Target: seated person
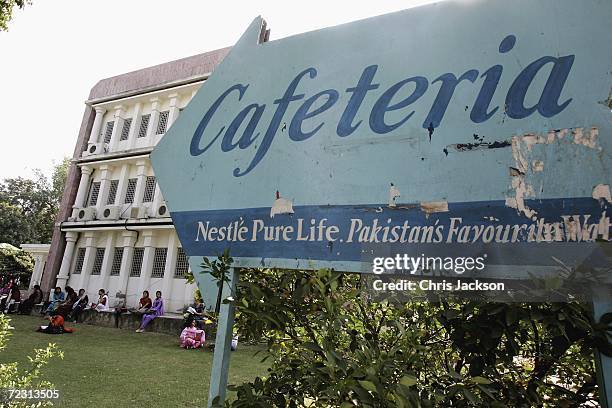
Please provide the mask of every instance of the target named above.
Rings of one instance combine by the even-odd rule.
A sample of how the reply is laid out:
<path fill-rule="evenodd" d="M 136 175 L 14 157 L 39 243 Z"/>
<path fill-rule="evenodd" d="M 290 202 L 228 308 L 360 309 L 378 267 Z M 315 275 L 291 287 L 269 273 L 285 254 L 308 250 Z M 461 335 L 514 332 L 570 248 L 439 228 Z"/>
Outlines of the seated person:
<path fill-rule="evenodd" d="M 33 291 L 27 299 L 20 303 L 19 308 L 19 312 L 23 314 L 29 314 L 34 306 L 42 302 L 43 298 L 43 293 L 38 284 L 33 286 Z"/>
<path fill-rule="evenodd" d="M 144 330 L 155 318 L 164 314 L 164 307 L 162 297 L 162 292 L 157 290 L 156 294 L 156 298 L 152 306 L 149 310 L 143 317 L 140 327 L 135 331 L 139 333 L 144 332 Z"/>
<path fill-rule="evenodd" d="M 146 314 L 152 306 L 152 301 L 150 297 L 149 293 L 146 289 L 144 292 L 143 290 L 143 295 L 140 299 L 138 305 L 139 306 L 135 309 L 129 310 L 133 313 L 140 314 Z"/>
<path fill-rule="evenodd" d="M 91 308 L 92 309 L 96 311 L 101 312 L 110 310 L 109 302 L 109 298 L 104 289 L 100 289 L 98 292 L 99 296 L 98 302 L 96 303 L 92 303 Z"/>
<path fill-rule="evenodd" d="M 180 338 L 180 347 L 188 349 L 203 347 L 205 340 L 205 334 L 203 330 L 197 329 L 195 320 L 193 318 L 190 322 L 189 326 L 185 327 L 181 333 Z"/>
<path fill-rule="evenodd" d="M 59 286 L 54 289 L 53 297 L 42 307 L 41 314 L 49 313 L 55 310 L 65 299 L 65 294 Z"/>
<path fill-rule="evenodd" d="M 6 314 L 8 314 L 13 304 L 18 303 L 20 302 L 21 298 L 20 290 L 19 290 L 17 285 L 13 285 L 11 289 L 10 295 L 8 298 L 4 298 L 0 303 L 0 311 L 2 311 Z"/>
<path fill-rule="evenodd" d="M 84 289 L 80 289 L 79 291 L 77 300 L 73 303 L 72 310 L 69 315 L 69 316 L 72 321 L 77 321 L 82 311 L 88 306 L 89 302 L 88 297 Z"/>
<path fill-rule="evenodd" d="M 64 319 L 60 314 L 55 316 L 50 316 L 48 317 L 50 324 L 45 326 L 40 326 L 36 331 L 50 334 L 55 334 L 72 333 L 73 329 L 64 327 Z"/>
<path fill-rule="evenodd" d="M 60 315 L 65 318 L 72 310 L 73 305 L 77 301 L 78 297 L 77 293 L 71 287 L 67 286 L 66 289 L 66 297 L 65 301 L 58 305 L 55 311 L 50 312 L 50 315 Z"/>

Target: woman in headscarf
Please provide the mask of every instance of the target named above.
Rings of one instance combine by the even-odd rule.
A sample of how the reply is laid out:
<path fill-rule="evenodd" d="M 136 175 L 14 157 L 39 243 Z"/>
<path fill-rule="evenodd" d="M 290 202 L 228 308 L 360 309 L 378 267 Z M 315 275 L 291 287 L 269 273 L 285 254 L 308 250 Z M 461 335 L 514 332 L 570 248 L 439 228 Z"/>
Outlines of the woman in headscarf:
<path fill-rule="evenodd" d="M 65 299 L 65 293 L 63 292 L 59 286 L 54 289 L 54 292 L 52 298 L 47 304 L 49 306 L 43 308 L 41 312 L 44 316 L 45 313 L 54 311 Z"/>
<path fill-rule="evenodd" d="M 80 289 L 78 294 L 78 298 L 73 305 L 71 313 L 69 314 L 71 321 L 77 321 L 82 311 L 87 307 L 89 303 L 88 296 L 85 291 L 85 289 Z"/>
<path fill-rule="evenodd" d="M 55 316 L 50 316 L 48 317 L 50 324 L 45 326 L 40 326 L 36 331 L 50 334 L 56 334 L 71 333 L 74 331 L 72 328 L 68 328 L 64 326 L 64 319 L 60 314 Z"/>
<path fill-rule="evenodd" d="M 78 296 L 76 292 L 71 287 L 67 286 L 66 289 L 66 297 L 65 301 L 60 304 L 54 311 L 50 312 L 50 315 L 60 315 L 65 318 L 72 310 L 74 303 L 78 300 Z"/>
<path fill-rule="evenodd" d="M 98 292 L 99 296 L 99 299 L 97 303 L 92 303 L 91 308 L 94 310 L 99 312 L 106 311 L 110 310 L 109 302 L 109 298 L 104 289 L 100 289 Z"/>
<path fill-rule="evenodd" d="M 157 317 L 163 315 L 164 311 L 164 308 L 161 291 L 156 291 L 156 298 L 152 306 L 147 313 L 143 317 L 142 322 L 139 329 L 135 331 L 140 333 L 145 331 L 143 330 Z"/>
<path fill-rule="evenodd" d="M 42 302 L 43 298 L 43 293 L 38 284 L 33 286 L 33 291 L 27 299 L 20 303 L 19 312 L 23 314 L 29 314 L 34 306 Z"/>

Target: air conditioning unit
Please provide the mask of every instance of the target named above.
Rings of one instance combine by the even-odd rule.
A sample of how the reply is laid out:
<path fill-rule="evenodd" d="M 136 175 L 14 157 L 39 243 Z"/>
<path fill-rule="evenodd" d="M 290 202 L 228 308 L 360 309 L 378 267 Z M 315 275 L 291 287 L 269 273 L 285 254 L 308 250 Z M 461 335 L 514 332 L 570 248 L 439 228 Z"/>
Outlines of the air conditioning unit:
<path fill-rule="evenodd" d="M 170 217 L 170 213 L 165 203 L 161 203 L 163 204 L 159 204 L 156 208 L 150 208 L 151 212 L 150 216 L 156 218 L 163 218 Z"/>
<path fill-rule="evenodd" d="M 94 220 L 96 212 L 94 207 L 88 207 L 86 208 L 82 208 L 77 210 L 76 219 L 78 221 L 89 221 Z"/>
<path fill-rule="evenodd" d="M 130 217 L 128 218 L 135 219 L 140 219 L 147 218 L 147 207 L 136 206 L 131 208 L 130 209 Z"/>
<path fill-rule="evenodd" d="M 93 143 L 88 146 L 87 150 L 83 152 L 82 156 L 87 156 L 105 153 L 108 152 L 108 144 L 104 143 Z"/>
<path fill-rule="evenodd" d="M 117 206 L 105 206 L 102 210 L 98 215 L 98 219 L 105 220 L 118 220 L 121 214 L 121 207 Z"/>

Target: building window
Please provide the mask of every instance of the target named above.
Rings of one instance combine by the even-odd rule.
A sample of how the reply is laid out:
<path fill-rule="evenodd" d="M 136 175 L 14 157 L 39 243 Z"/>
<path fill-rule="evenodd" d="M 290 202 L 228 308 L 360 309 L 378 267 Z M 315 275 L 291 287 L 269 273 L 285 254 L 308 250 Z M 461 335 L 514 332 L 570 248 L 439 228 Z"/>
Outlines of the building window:
<path fill-rule="evenodd" d="M 108 197 L 107 200 L 107 205 L 110 205 L 115 204 L 117 190 L 118 188 L 119 180 L 111 180 Z"/>
<path fill-rule="evenodd" d="M 104 258 L 105 252 L 105 248 L 96 248 L 96 250 L 94 262 L 92 270 L 91 275 L 100 275 Z"/>
<path fill-rule="evenodd" d="M 184 248 L 178 248 L 176 265 L 175 268 L 175 272 L 174 277 L 179 278 L 183 278 L 187 273 L 189 269 L 189 265 L 187 256 L 183 249 Z"/>
<path fill-rule="evenodd" d="M 94 206 L 97 204 L 100 187 L 100 182 L 93 182 L 91 188 L 89 196 L 88 205 L 90 206 Z"/>
<path fill-rule="evenodd" d="M 110 121 L 106 123 L 105 133 L 104 136 L 104 143 L 109 143 L 111 139 L 114 126 L 114 121 Z"/>
<path fill-rule="evenodd" d="M 138 136 L 138 138 L 141 138 L 146 136 L 149 122 L 150 120 L 150 114 L 145 114 L 147 115 L 142 115 L 140 125 Z"/>
<path fill-rule="evenodd" d="M 166 132 L 167 123 L 169 114 L 169 111 L 161 111 L 159 115 L 159 119 L 156 133 L 157 135 L 162 134 Z"/>
<path fill-rule="evenodd" d="M 155 176 L 147 176 L 146 181 L 143 202 L 152 202 L 155 194 L 156 183 L 156 179 Z"/>
<path fill-rule="evenodd" d="M 167 248 L 155 248 L 153 265 L 151 277 L 154 278 L 162 278 L 164 275 L 165 266 L 167 255 Z"/>
<path fill-rule="evenodd" d="M 121 133 L 120 141 L 124 141 L 128 139 L 130 128 L 131 128 L 132 118 L 127 118 L 129 119 L 125 119 L 123 125 Z"/>
<path fill-rule="evenodd" d="M 130 272 L 130 277 L 139 277 L 141 274 L 142 265 L 143 261 L 144 253 L 144 248 L 140 247 L 134 249 L 134 251 Z"/>
<path fill-rule="evenodd" d="M 124 248 L 120 247 L 116 248 L 115 247 L 114 253 L 110 276 L 119 276 L 120 274 L 122 260 L 123 256 Z"/>
<path fill-rule="evenodd" d="M 129 203 L 133 203 L 134 201 L 134 197 L 137 184 L 137 178 L 132 178 L 128 180 L 128 183 L 125 198 L 124 203 L 128 204 Z"/>
<path fill-rule="evenodd" d="M 76 259 L 75 266 L 73 273 L 74 274 L 81 274 L 84 262 L 85 255 L 86 251 L 86 248 L 78 248 Z"/>

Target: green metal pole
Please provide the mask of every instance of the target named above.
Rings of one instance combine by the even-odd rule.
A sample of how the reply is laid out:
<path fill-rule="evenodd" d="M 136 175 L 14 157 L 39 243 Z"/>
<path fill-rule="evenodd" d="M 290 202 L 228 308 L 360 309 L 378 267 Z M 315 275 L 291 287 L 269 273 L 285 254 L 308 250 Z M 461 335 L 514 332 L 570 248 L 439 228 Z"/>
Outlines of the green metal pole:
<path fill-rule="evenodd" d="M 225 399 L 230 361 L 231 343 L 233 335 L 233 328 L 235 309 L 234 302 L 229 303 L 222 303 L 219 311 L 217 330 L 210 383 L 208 402 L 207 407 L 213 407 L 213 402 L 217 403 L 221 405 Z M 229 280 L 223 285 L 222 296 L 222 300 L 226 299 L 230 296 L 234 296 L 238 275 L 237 268 L 231 268 L 229 272 Z"/>

